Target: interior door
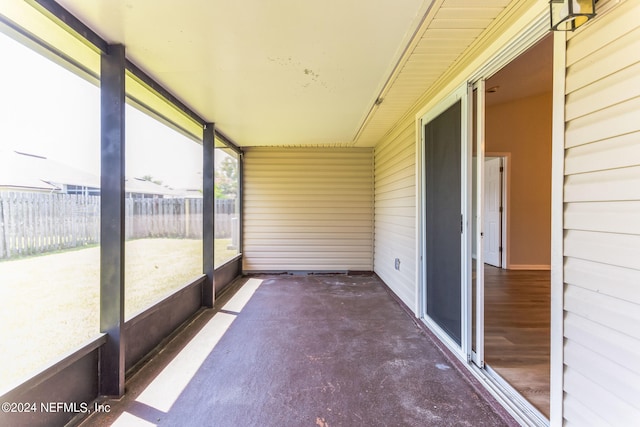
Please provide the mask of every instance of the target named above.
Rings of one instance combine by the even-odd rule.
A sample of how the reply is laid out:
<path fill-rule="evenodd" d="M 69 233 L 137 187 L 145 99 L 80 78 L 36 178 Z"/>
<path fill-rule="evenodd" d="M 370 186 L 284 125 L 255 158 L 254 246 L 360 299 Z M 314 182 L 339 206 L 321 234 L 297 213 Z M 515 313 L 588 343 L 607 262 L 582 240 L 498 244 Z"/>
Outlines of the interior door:
<path fill-rule="evenodd" d="M 440 115 L 423 125 L 425 164 L 425 230 L 426 240 L 425 244 L 426 268 L 425 274 L 426 282 L 426 314 L 459 345 L 461 345 L 462 316 L 461 291 L 461 276 L 462 272 L 461 249 L 462 218 L 461 211 L 461 101 L 459 100 Z"/>
<path fill-rule="evenodd" d="M 484 262 L 495 267 L 501 267 L 501 259 L 502 223 L 501 218 L 502 214 L 501 210 L 502 200 L 502 177 L 501 173 L 502 165 L 502 159 L 498 157 L 485 159 L 484 166 L 484 222 L 484 233 L 483 240 Z"/>

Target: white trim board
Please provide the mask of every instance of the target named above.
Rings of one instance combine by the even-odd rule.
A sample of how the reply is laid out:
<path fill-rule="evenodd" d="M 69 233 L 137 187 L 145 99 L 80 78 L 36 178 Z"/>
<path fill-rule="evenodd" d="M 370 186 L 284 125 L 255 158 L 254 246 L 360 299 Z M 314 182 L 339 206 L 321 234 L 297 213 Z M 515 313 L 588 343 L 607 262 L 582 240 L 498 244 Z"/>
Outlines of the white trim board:
<path fill-rule="evenodd" d="M 552 116 L 552 169 L 551 192 L 551 265 L 550 352 L 550 426 L 563 426 L 564 374 L 564 223 L 564 191 L 565 133 L 565 87 L 566 65 L 566 32 L 554 32 Z"/>

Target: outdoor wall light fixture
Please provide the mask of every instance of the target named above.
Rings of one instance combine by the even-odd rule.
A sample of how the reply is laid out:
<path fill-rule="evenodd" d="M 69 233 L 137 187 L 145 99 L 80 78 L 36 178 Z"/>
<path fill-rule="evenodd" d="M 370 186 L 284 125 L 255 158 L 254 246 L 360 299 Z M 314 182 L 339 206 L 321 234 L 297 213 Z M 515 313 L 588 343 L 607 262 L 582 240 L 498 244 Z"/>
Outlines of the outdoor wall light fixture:
<path fill-rule="evenodd" d="M 549 0 L 550 8 L 551 30 L 556 31 L 573 31 L 585 23 L 596 15 L 595 4 L 597 0 Z"/>

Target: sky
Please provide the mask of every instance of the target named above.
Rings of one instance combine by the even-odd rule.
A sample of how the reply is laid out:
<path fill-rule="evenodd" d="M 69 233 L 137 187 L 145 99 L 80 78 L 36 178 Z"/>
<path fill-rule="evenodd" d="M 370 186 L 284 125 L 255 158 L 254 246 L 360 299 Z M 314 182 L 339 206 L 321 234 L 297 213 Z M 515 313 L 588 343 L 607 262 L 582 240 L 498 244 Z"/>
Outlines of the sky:
<path fill-rule="evenodd" d="M 69 165 L 81 170 L 99 175 L 100 167 L 100 98 L 99 88 L 0 32 L 0 51 L 4 62 L 0 69 L 0 153 L 5 150 L 13 150 L 46 157 Z M 137 177 L 150 176 L 173 188 L 202 188 L 202 146 L 127 104 L 125 121 L 126 171 L 127 177 Z"/>

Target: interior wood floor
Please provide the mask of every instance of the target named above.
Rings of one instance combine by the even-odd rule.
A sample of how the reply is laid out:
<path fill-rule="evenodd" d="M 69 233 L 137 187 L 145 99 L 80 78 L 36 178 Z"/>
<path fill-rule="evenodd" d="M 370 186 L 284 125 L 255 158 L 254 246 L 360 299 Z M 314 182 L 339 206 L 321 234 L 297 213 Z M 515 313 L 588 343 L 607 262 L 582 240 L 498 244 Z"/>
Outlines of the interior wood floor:
<path fill-rule="evenodd" d="M 485 265 L 485 359 L 486 363 L 545 415 L 549 418 L 550 360 L 550 271 L 529 271 L 507 270 Z"/>

